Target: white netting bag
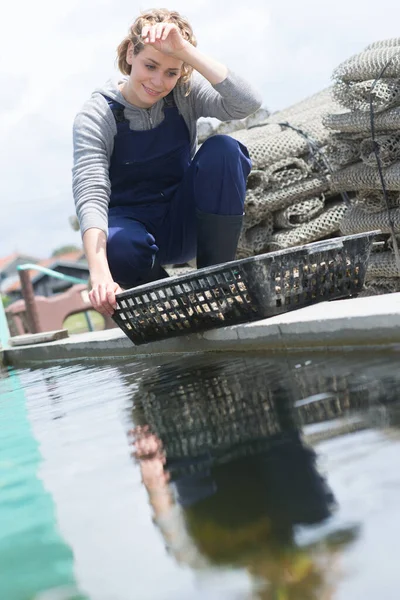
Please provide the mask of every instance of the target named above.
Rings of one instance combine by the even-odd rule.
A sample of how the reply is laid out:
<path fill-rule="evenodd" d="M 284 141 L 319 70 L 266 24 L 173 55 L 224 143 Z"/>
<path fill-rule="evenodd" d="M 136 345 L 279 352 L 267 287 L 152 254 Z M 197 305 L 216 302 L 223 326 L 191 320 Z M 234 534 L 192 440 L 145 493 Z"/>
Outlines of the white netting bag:
<path fill-rule="evenodd" d="M 332 168 L 335 169 L 359 161 L 360 157 L 360 140 L 346 139 L 332 136 L 329 144 L 326 149 L 326 154 Z"/>
<path fill-rule="evenodd" d="M 260 188 L 247 190 L 245 200 L 244 211 L 243 230 L 245 231 L 256 225 L 268 217 L 271 211 L 268 208 L 264 201 L 264 190 Z"/>
<path fill-rule="evenodd" d="M 361 163 L 357 163 L 346 167 L 336 172 L 331 175 L 331 187 L 334 192 L 345 191 L 349 191 L 381 189 L 381 182 L 378 169 Z M 385 185 L 387 190 L 400 190 L 400 162 L 397 162 L 383 169 L 383 173 Z"/>
<path fill-rule="evenodd" d="M 371 130 L 371 119 L 370 114 L 360 111 L 354 111 L 350 112 L 337 114 L 329 114 L 323 118 L 323 123 L 328 129 L 340 131 L 344 133 L 361 133 L 370 134 Z M 398 131 L 400 128 L 400 107 L 395 107 L 383 112 L 375 115 L 374 122 L 376 132 L 381 132 Z"/>
<path fill-rule="evenodd" d="M 366 282 L 363 291 L 358 295 L 361 297 L 365 297 L 386 294 L 400 292 L 400 278 L 382 278 L 378 278 L 372 279 Z"/>
<path fill-rule="evenodd" d="M 338 82 L 333 88 L 333 94 L 338 103 L 344 107 L 353 110 L 366 111 L 370 111 L 370 97 L 371 99 L 374 112 L 381 112 L 400 103 L 400 80 L 392 78 L 382 78 L 376 82 L 372 80 L 357 82 Z"/>
<path fill-rule="evenodd" d="M 306 161 L 302 159 L 293 157 L 280 160 L 269 167 L 264 171 L 268 182 L 268 186 L 277 189 L 290 186 L 296 184 L 296 183 L 305 179 L 310 175 L 310 168 Z"/>
<path fill-rule="evenodd" d="M 389 166 L 400 159 L 400 133 L 394 133 L 390 135 L 378 136 L 374 140 L 370 139 L 366 139 L 361 142 L 360 149 L 360 155 L 363 162 L 367 165 L 375 167 L 377 166 L 376 152 L 378 155 L 382 166 L 385 167 Z"/>
<path fill-rule="evenodd" d="M 240 237 L 239 242 L 237 248 L 235 259 L 238 260 L 248 258 L 254 255 L 253 251 L 249 248 L 246 242 L 246 241 L 241 238 Z"/>
<path fill-rule="evenodd" d="M 329 176 L 316 176 L 311 179 L 307 179 L 288 187 L 283 187 L 275 191 L 269 192 L 265 191 L 261 188 L 251 189 L 247 191 L 245 202 L 245 207 L 244 229 L 248 229 L 259 223 L 265 219 L 267 215 L 277 210 L 285 208 L 302 200 L 314 197 L 329 190 Z"/>
<path fill-rule="evenodd" d="M 289 108 L 269 116 L 263 123 L 249 129 L 233 132 L 232 137 L 247 145 L 253 164 L 253 169 L 248 178 L 243 231 L 239 244 L 238 256 L 242 257 L 267 251 L 273 225 L 272 213 L 290 208 L 286 213 L 277 216 L 276 226 L 292 227 L 295 225 L 300 226 L 320 215 L 324 205 L 324 201 L 321 195 L 330 191 L 330 179 L 324 153 L 331 134 L 322 123 L 323 117 L 329 113 L 342 112 L 341 108 L 332 97 L 332 90 L 329 88 Z M 311 233 L 310 241 L 316 240 L 315 233 Z"/>
<path fill-rule="evenodd" d="M 269 184 L 269 178 L 264 170 L 253 169 L 250 173 L 247 180 L 247 190 L 265 189 Z"/>
<path fill-rule="evenodd" d="M 388 208 L 396 208 L 400 206 L 400 196 L 399 192 L 387 192 L 387 205 L 382 191 L 378 190 L 371 190 L 363 192 L 364 191 L 357 192 L 356 196 L 353 203 L 366 212 L 371 213 L 378 213 Z"/>
<path fill-rule="evenodd" d="M 283 249 L 316 241 L 333 234 L 339 230 L 339 224 L 346 210 L 346 206 L 342 203 L 335 203 L 328 208 L 319 216 L 307 223 L 301 225 L 291 230 L 275 232 L 271 237 L 269 248 L 271 251 L 281 249 Z"/>
<path fill-rule="evenodd" d="M 271 213 L 263 221 L 251 229 L 243 230 L 239 240 L 237 252 L 236 254 L 237 258 L 245 258 L 257 254 L 261 254 L 267 251 L 269 242 L 273 231 L 273 217 Z"/>
<path fill-rule="evenodd" d="M 285 208 L 304 199 L 315 197 L 317 195 L 325 192 L 329 190 L 329 176 L 316 176 L 311 179 L 304 180 L 289 187 L 279 189 L 275 191 L 265 193 L 262 197 L 262 201 L 265 205 L 265 209 L 269 212 L 273 212 L 277 210 Z"/>
<path fill-rule="evenodd" d="M 391 252 L 381 252 L 377 253 L 372 253 L 369 260 L 366 275 L 366 280 L 369 280 L 379 278 L 379 277 L 390 278 L 400 277 L 399 272 L 397 268 L 394 254 Z"/>
<path fill-rule="evenodd" d="M 363 50 L 371 50 L 380 48 L 400 46 L 400 38 L 392 38 L 385 40 L 381 40 L 370 44 Z"/>
<path fill-rule="evenodd" d="M 255 169 L 263 169 L 281 160 L 289 157 L 294 158 L 307 154 L 310 147 L 307 139 L 295 131 L 286 129 L 275 135 L 262 135 L 263 128 L 254 128 L 256 129 L 240 131 L 231 135 L 236 139 L 246 145 Z M 321 124 L 313 123 L 308 126 L 306 132 L 312 139 L 317 140 L 319 144 L 323 144 L 328 141 L 329 133 Z M 257 136 L 253 133 L 257 131 Z"/>
<path fill-rule="evenodd" d="M 376 48 L 362 52 L 348 59 L 339 65 L 335 70 L 333 76 L 337 80 L 341 80 L 346 82 L 374 80 L 382 75 L 382 69 L 386 67 L 384 74 L 385 77 L 399 77 L 400 71 L 400 46 L 390 46 L 388 47 Z"/>
<path fill-rule="evenodd" d="M 343 235 L 350 235 L 369 231 L 380 230 L 385 233 L 390 233 L 390 221 L 392 222 L 395 232 L 400 234 L 400 208 L 394 208 L 389 211 L 385 210 L 378 212 L 368 212 L 361 206 L 356 204 L 349 208 L 340 223 L 340 230 Z"/>
<path fill-rule="evenodd" d="M 329 87 L 287 108 L 270 115 L 266 121 L 271 124 L 284 122 L 287 121 L 296 126 L 298 126 L 312 119 L 322 115 L 332 109 L 332 113 L 336 110 L 340 111 L 340 107 L 334 102 L 332 95 L 332 88 Z"/>
<path fill-rule="evenodd" d="M 313 219 L 323 212 L 325 201 L 324 195 L 320 197 L 308 199 L 295 204 L 283 210 L 274 213 L 274 227 L 277 229 L 287 229 L 294 228 Z"/>

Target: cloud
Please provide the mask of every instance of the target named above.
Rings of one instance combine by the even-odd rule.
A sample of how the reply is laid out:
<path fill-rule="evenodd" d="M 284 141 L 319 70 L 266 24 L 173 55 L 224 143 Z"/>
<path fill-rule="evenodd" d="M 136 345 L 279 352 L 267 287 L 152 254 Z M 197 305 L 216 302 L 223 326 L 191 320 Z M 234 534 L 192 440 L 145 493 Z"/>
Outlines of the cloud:
<path fill-rule="evenodd" d="M 79 242 L 79 235 L 73 232 L 68 223 L 68 217 L 73 211 L 71 188 L 72 147 L 71 132 L 73 118 L 92 91 L 114 74 L 115 49 L 135 17 L 136 7 L 128 0 L 68 0 L 60 4 L 50 0 L 22 1 L 7 5 L 7 18 L 0 22 L 0 136 L 2 140 L 2 155 L 0 163 L 0 198 L 1 214 L 0 257 L 15 249 L 47 255 L 56 245 Z M 341 62 L 373 41 L 397 36 L 400 6 L 392 0 L 368 3 L 357 0 L 309 0 L 303 3 L 292 0 L 253 0 L 245 4 L 242 0 L 231 0 L 228 6 L 221 0 L 176 0 L 173 8 L 180 11 L 192 22 L 201 51 L 225 63 L 262 92 L 265 106 L 273 110 L 286 107 L 329 85 L 333 69 Z"/>
<path fill-rule="evenodd" d="M 73 231 L 68 222 L 68 218 L 72 213 L 72 198 L 70 193 L 64 194 L 54 194 L 48 197 L 33 196 L 19 203 L 10 205 L 7 212 L 7 222 L 11 230 L 6 231 L 2 229 L 2 246 L 4 233 L 7 242 L 1 255 L 5 255 L 16 251 L 28 253 L 40 258 L 46 258 L 54 249 L 67 244 L 81 245 L 81 238 L 79 233 Z"/>
<path fill-rule="evenodd" d="M 0 96 L 0 114 L 14 109 L 16 105 L 19 105 L 23 96 L 26 91 L 28 84 L 27 78 L 13 73 L 10 74 L 6 73 L 0 73 L 0 88 L 2 92 Z"/>

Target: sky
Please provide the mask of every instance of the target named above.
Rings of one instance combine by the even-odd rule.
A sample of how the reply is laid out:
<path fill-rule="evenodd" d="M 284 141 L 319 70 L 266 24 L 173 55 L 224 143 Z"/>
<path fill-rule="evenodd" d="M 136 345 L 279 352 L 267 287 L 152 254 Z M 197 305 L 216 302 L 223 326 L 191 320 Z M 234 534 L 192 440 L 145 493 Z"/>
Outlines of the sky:
<path fill-rule="evenodd" d="M 71 184 L 72 150 L 72 125 L 74 117 L 93 90 L 115 75 L 115 49 L 140 11 L 150 6 L 126 0 L 37 0 L 9 2 L 0 24 L 0 258 L 17 251 L 45 259 L 56 248 L 68 244 L 81 245 L 80 234 L 71 229 L 68 219 L 74 212 Z M 374 41 L 399 36 L 400 4 L 395 0 L 383 0 L 368 3 L 363 0 L 247 0 L 177 0 L 172 4 L 161 4 L 185 14 L 192 24 L 201 51 L 227 64 L 230 69 L 243 76 L 262 93 L 265 107 L 273 111 L 285 108 L 330 85 L 332 72 L 336 66 Z"/>

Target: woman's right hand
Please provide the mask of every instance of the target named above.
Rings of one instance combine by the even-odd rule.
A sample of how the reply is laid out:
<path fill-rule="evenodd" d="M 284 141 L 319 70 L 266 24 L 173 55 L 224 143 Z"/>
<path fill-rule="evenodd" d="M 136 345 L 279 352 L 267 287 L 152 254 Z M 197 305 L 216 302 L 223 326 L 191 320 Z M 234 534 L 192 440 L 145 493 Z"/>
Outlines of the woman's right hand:
<path fill-rule="evenodd" d="M 116 307 L 116 300 L 115 295 L 123 291 L 121 287 L 117 283 L 112 280 L 101 280 L 97 281 L 92 281 L 92 288 L 88 295 L 93 308 L 102 314 L 112 316 Z"/>
<path fill-rule="evenodd" d="M 188 41 L 184 39 L 177 25 L 169 23 L 158 23 L 155 25 L 144 25 L 141 34 L 142 40 L 145 45 L 149 44 L 162 53 L 170 56 L 174 56 L 184 51 L 187 46 L 190 45 Z"/>

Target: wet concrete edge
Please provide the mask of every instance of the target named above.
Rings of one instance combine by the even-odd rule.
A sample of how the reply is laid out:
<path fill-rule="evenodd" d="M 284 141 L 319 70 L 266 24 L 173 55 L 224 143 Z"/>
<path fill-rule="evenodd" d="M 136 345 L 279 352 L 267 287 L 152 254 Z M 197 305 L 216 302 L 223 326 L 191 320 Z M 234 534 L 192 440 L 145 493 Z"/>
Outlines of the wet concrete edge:
<path fill-rule="evenodd" d="M 172 338 L 138 346 L 134 345 L 121 330 L 117 329 L 74 335 L 67 339 L 33 345 L 4 348 L 4 363 L 14 366 L 41 362 L 120 357 L 137 357 L 170 354 L 183 354 L 199 352 L 240 352 L 248 350 L 279 351 L 314 349 L 325 351 L 356 347 L 360 349 L 364 347 L 400 347 L 400 293 L 367 298 L 358 298 L 321 303 L 259 321 L 207 331 L 202 333 Z"/>

